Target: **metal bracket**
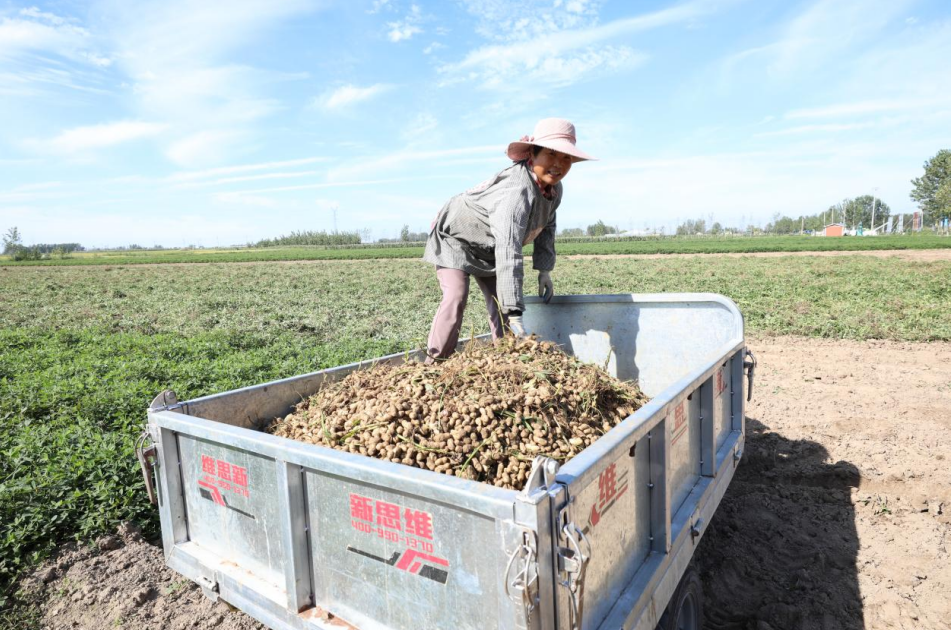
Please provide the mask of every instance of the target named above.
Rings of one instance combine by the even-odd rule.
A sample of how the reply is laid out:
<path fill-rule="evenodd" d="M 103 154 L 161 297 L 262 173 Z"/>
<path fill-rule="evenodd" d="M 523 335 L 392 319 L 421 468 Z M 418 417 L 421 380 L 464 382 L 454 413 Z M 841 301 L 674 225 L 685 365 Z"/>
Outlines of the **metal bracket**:
<path fill-rule="evenodd" d="M 160 411 L 183 410 L 187 414 L 187 403 L 179 403 L 177 396 L 173 390 L 164 390 L 154 398 L 149 407 L 149 411 Z"/>
<path fill-rule="evenodd" d="M 522 542 L 510 555 L 503 578 L 506 595 L 514 602 L 521 605 L 525 613 L 525 619 L 527 624 L 539 602 L 538 583 L 537 548 L 537 536 L 535 532 L 527 529 L 522 529 Z M 514 576 L 510 579 L 513 567 L 517 567 Z"/>
<path fill-rule="evenodd" d="M 210 601 L 215 602 L 219 601 L 219 587 L 216 575 L 212 574 L 210 577 L 206 575 L 200 575 L 197 580 L 198 583 L 203 593 Z"/>
<path fill-rule="evenodd" d="M 555 478 L 559 468 L 558 462 L 551 458 L 539 455 L 534 458 L 527 481 L 521 493 L 527 496 L 531 494 L 536 490 L 544 487 L 548 488 L 552 487 L 555 482 Z"/>
<path fill-rule="evenodd" d="M 582 625 L 583 605 L 583 587 L 586 567 L 592 556 L 592 550 L 590 542 L 581 529 L 569 520 L 562 527 L 562 533 L 565 537 L 568 546 L 558 548 L 558 571 L 564 574 L 564 579 L 560 580 L 559 584 L 568 590 L 570 621 L 570 630 L 580 630 Z M 567 521 L 567 510 L 563 510 L 562 514 Z M 582 551 L 582 541 L 587 552 Z"/>
<path fill-rule="evenodd" d="M 703 525 L 703 521 L 701 518 L 697 518 L 693 523 L 690 528 L 690 533 L 691 537 L 695 542 L 700 536 Z"/>
<path fill-rule="evenodd" d="M 158 453 L 156 445 L 151 442 L 151 436 L 146 428 L 138 438 L 135 445 L 135 451 L 140 464 L 150 502 L 154 505 L 158 505 L 158 501 L 155 489 L 155 477 L 154 470 L 158 463 Z"/>
<path fill-rule="evenodd" d="M 749 349 L 746 349 L 743 367 L 746 373 L 748 379 L 747 402 L 751 400 L 753 390 L 754 374 L 757 363 L 755 356 Z"/>

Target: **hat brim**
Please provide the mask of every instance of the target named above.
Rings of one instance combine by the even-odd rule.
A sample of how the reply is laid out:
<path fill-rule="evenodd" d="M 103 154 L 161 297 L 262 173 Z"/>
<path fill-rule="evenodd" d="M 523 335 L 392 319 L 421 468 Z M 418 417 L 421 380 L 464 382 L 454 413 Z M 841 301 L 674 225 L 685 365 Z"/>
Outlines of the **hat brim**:
<path fill-rule="evenodd" d="M 567 140 L 561 139 L 546 140 L 529 142 L 516 141 L 509 144 L 506 153 L 511 160 L 518 161 L 531 157 L 531 146 L 539 146 L 561 152 L 571 156 L 573 162 L 585 161 L 590 160 L 597 161 L 598 159 L 578 149 L 577 146 Z"/>

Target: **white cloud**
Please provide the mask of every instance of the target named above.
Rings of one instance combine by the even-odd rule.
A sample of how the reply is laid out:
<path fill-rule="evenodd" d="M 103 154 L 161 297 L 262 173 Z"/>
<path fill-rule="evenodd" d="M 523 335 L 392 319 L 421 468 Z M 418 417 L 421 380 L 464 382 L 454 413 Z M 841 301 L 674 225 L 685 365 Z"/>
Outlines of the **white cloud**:
<path fill-rule="evenodd" d="M 234 62 L 235 54 L 256 45 L 283 21 L 322 8 L 326 0 L 209 0 L 202 2 L 179 0 L 143 4 L 112 0 L 103 0 L 103 26 L 115 52 L 113 66 L 130 80 L 133 86 L 134 106 L 141 116 L 169 121 L 179 135 L 166 150 L 167 156 L 176 163 L 196 166 L 229 160 L 252 149 L 261 136 L 256 123 L 285 107 L 278 99 L 269 97 L 275 83 L 298 79 L 302 76 L 261 69 Z"/>
<path fill-rule="evenodd" d="M 839 58 L 844 50 L 866 42 L 874 47 L 881 46 L 881 41 L 874 39 L 914 0 L 818 0 L 789 22 L 776 41 L 739 52 L 725 60 L 724 69 L 732 72 L 740 63 L 747 62 L 759 63 L 760 58 L 765 58 L 764 69 L 778 80 L 785 80 L 790 74 L 805 72 L 828 66 Z"/>
<path fill-rule="evenodd" d="M 60 25 L 66 23 L 65 19 L 55 14 L 41 11 L 38 7 L 34 6 L 28 8 L 24 8 L 19 11 L 20 15 L 50 22 L 55 25 Z"/>
<path fill-rule="evenodd" d="M 438 50 L 446 47 L 445 45 L 439 42 L 433 42 L 423 50 L 423 54 L 428 55 Z"/>
<path fill-rule="evenodd" d="M 352 85 L 345 85 L 330 91 L 321 96 L 316 99 L 315 103 L 323 108 L 327 110 L 338 110 L 372 98 L 393 88 L 392 86 L 384 84 L 376 84 L 365 87 L 360 87 Z"/>
<path fill-rule="evenodd" d="M 838 104 L 821 107 L 800 109 L 787 112 L 784 117 L 788 119 L 801 119 L 847 117 L 857 116 L 888 111 L 904 111 L 929 107 L 932 107 L 941 103 L 935 99 L 928 98 L 919 100 L 907 99 L 889 99 L 862 101 Z"/>
<path fill-rule="evenodd" d="M 415 25 L 404 22 L 387 23 L 390 30 L 387 36 L 389 40 L 394 43 L 404 40 L 411 39 L 413 35 L 422 33 L 423 32 L 421 28 Z"/>
<path fill-rule="evenodd" d="M 557 31 L 591 27 L 597 23 L 601 2 L 589 0 L 571 0 L 566 3 L 558 0 L 469 0 L 464 3 L 469 13 L 478 18 L 477 32 L 485 38 L 496 41 L 507 41 L 528 40 Z"/>
<path fill-rule="evenodd" d="M 710 11 L 710 6 L 703 2 L 694 2 L 634 17 L 616 20 L 603 25 L 570 30 L 556 30 L 508 44 L 485 46 L 472 51 L 462 61 L 442 65 L 439 72 L 448 77 L 448 82 L 479 80 L 484 88 L 509 88 L 517 77 L 520 82 L 527 74 L 533 81 L 562 86 L 584 79 L 585 75 L 600 70 L 616 70 L 634 67 L 644 62 L 648 57 L 625 45 L 604 46 L 604 42 L 639 32 L 689 21 Z M 522 34 L 532 21 L 525 17 L 525 24 L 516 23 L 513 28 Z"/>
<path fill-rule="evenodd" d="M 338 182 L 346 180 L 355 180 L 365 173 L 383 172 L 388 173 L 410 170 L 427 170 L 418 168 L 420 164 L 429 164 L 433 166 L 443 166 L 455 163 L 456 158 L 468 159 L 480 156 L 496 156 L 501 157 L 504 147 L 497 145 L 483 145 L 471 147 L 427 151 L 421 150 L 404 150 L 384 155 L 362 156 L 351 163 L 342 165 L 329 170 L 327 176 L 328 182 Z"/>
<path fill-rule="evenodd" d="M 223 162 L 240 152 L 244 143 L 248 136 L 246 132 L 240 129 L 210 129 L 189 134 L 174 141 L 166 148 L 165 154 L 174 163 L 187 167 L 196 167 Z"/>
<path fill-rule="evenodd" d="M 47 140 L 31 139 L 24 142 L 27 147 L 38 151 L 56 154 L 73 155 L 145 138 L 155 137 L 167 130 L 168 126 L 161 123 L 138 121 L 119 121 L 111 123 L 79 127 L 64 131 L 57 136 Z"/>
<path fill-rule="evenodd" d="M 221 167 L 196 171 L 188 171 L 175 173 L 166 179 L 171 182 L 185 182 L 211 178 L 215 178 L 242 173 L 292 167 L 328 161 L 327 157 L 311 157 L 300 159 L 277 161 Z"/>
<path fill-rule="evenodd" d="M 42 11 L 35 6 L 19 10 L 18 17 L 0 17 L 0 60 L 17 61 L 17 75 L 28 79 L 30 74 L 49 69 L 50 59 L 38 59 L 30 56 L 39 53 L 101 68 L 107 67 L 113 61 L 101 52 L 95 49 L 98 44 L 95 37 L 85 28 L 76 24 L 77 20 Z M 61 78 L 55 83 L 69 87 L 68 71 L 60 71 Z"/>
<path fill-rule="evenodd" d="M 0 18 L 0 58 L 7 57 L 26 51 L 46 51 L 65 56 L 71 55 L 85 44 L 89 35 L 88 31 L 80 27 L 63 23 L 45 23 L 32 19 Z"/>
<path fill-rule="evenodd" d="M 182 188 L 204 186 L 210 186 L 234 183 L 276 179 L 291 179 L 305 177 L 312 177 L 318 175 L 323 174 L 323 171 L 309 170 L 311 171 L 295 171 L 285 172 L 263 173 L 252 175 L 234 176 L 196 182 L 182 185 Z"/>
<path fill-rule="evenodd" d="M 426 141 L 432 141 L 439 124 L 438 120 L 430 112 L 419 112 L 400 133 L 401 138 L 408 143 L 420 143 Z"/>
<path fill-rule="evenodd" d="M 374 14 L 385 8 L 387 9 L 392 8 L 389 6 L 390 0 L 373 0 L 372 7 L 366 12 L 369 14 Z"/>
<path fill-rule="evenodd" d="M 389 30 L 387 37 L 391 42 L 396 43 L 400 41 L 411 39 L 415 35 L 424 32 L 420 26 L 423 17 L 420 7 L 415 4 L 411 6 L 410 11 L 402 20 L 387 23 Z"/>
<path fill-rule="evenodd" d="M 837 123 L 805 125 L 772 131 L 757 133 L 754 137 L 769 137 L 784 136 L 815 133 L 831 133 L 864 129 L 879 126 L 873 122 L 863 122 L 861 123 Z"/>
<path fill-rule="evenodd" d="M 239 192 L 224 192 L 217 193 L 212 197 L 217 202 L 230 205 L 235 204 L 247 206 L 271 208 L 278 206 L 278 201 L 267 196 L 246 194 Z"/>

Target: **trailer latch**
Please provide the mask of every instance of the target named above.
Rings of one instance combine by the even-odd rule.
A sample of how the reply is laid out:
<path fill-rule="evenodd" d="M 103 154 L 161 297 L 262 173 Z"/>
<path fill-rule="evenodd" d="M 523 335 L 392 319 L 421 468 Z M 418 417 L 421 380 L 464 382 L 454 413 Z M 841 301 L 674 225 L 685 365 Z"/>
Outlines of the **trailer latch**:
<path fill-rule="evenodd" d="M 743 366 L 748 379 L 747 398 L 747 403 L 751 400 L 753 388 L 754 377 L 754 373 L 757 362 L 753 353 L 748 348 L 744 351 L 746 355 L 744 359 Z"/>
<path fill-rule="evenodd" d="M 537 552 L 537 541 L 535 532 L 530 530 L 523 530 L 522 543 L 511 553 L 504 575 L 504 584 L 506 595 L 513 601 L 522 605 L 528 622 L 538 603 L 538 569 L 536 560 Z M 516 568 L 514 577 L 509 578 L 514 566 Z"/>
<path fill-rule="evenodd" d="M 156 444 L 151 443 L 151 437 L 146 428 L 136 441 L 135 451 L 140 464 L 150 502 L 154 505 L 158 504 L 155 488 L 154 479 L 154 469 L 158 460 Z"/>
<path fill-rule="evenodd" d="M 590 543 L 582 530 L 572 522 L 568 522 L 561 528 L 569 547 L 559 547 L 558 554 L 558 570 L 565 575 L 565 579 L 558 583 L 567 589 L 569 594 L 570 618 L 570 630 L 580 630 L 582 625 L 583 587 L 586 565 L 590 560 L 592 551 Z M 581 548 L 582 541 L 587 551 L 586 555 Z"/>

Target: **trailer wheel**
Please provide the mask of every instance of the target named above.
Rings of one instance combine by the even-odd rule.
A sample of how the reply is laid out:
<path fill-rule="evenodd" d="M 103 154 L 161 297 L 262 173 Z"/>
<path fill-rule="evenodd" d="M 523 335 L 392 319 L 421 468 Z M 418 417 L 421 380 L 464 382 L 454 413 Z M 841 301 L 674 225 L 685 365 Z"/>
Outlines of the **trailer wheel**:
<path fill-rule="evenodd" d="M 691 565 L 684 574 L 673 596 L 658 625 L 657 630 L 701 630 L 703 615 L 703 593 L 699 575 Z"/>

